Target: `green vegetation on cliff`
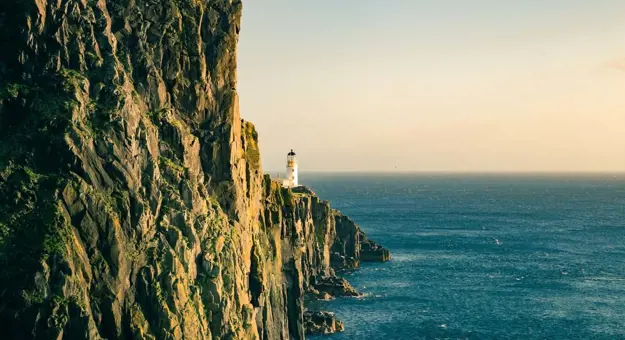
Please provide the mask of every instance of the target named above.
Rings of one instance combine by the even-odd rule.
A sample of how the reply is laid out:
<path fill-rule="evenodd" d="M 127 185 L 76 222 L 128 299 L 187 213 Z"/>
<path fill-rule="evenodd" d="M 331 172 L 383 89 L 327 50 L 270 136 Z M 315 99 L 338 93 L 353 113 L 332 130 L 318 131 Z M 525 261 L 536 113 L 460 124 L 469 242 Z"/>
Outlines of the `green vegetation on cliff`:
<path fill-rule="evenodd" d="M 315 290 L 314 282 L 333 282 L 334 268 L 357 267 L 362 232 L 351 220 L 338 221 L 327 203 L 310 194 L 293 193 L 263 175 L 257 133 L 253 125 L 240 119 L 236 86 L 236 47 L 242 6 L 240 0 L 120 0 L 92 1 L 8 0 L 0 4 L 0 144 L 0 320 L 4 338 L 127 339 L 300 339 L 304 337 L 304 295 Z"/>

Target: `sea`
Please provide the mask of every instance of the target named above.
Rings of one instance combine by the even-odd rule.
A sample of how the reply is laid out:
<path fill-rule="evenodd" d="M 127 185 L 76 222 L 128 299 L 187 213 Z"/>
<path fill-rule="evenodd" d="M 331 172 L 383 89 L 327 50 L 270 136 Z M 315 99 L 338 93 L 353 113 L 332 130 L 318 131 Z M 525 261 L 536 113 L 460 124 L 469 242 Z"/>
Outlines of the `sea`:
<path fill-rule="evenodd" d="M 367 339 L 625 339 L 625 174 L 578 175 L 568 174 L 422 174 L 300 173 L 300 182 L 310 187 L 322 198 L 357 222 L 370 238 L 390 249 L 393 261 L 386 263 L 363 263 L 360 270 L 343 274 L 364 296 L 360 298 L 340 298 L 327 302 L 321 302 L 311 307 L 332 311 L 345 323 L 345 332 L 329 336 L 327 340 Z"/>

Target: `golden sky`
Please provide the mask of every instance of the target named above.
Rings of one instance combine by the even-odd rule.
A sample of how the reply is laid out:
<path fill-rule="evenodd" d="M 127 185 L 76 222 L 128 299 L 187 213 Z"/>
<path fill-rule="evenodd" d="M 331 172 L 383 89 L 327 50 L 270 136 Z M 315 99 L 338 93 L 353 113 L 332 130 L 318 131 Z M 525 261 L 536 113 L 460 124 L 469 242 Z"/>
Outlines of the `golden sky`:
<path fill-rule="evenodd" d="M 239 54 L 239 86 L 242 116 L 258 126 L 264 170 L 282 170 L 288 150 L 296 149 L 302 170 L 408 171 L 625 171 L 625 1 L 538 0 L 516 1 L 477 0 L 472 2 L 457 0 L 426 1 L 412 0 L 375 1 L 371 0 L 317 1 L 245 0 Z"/>

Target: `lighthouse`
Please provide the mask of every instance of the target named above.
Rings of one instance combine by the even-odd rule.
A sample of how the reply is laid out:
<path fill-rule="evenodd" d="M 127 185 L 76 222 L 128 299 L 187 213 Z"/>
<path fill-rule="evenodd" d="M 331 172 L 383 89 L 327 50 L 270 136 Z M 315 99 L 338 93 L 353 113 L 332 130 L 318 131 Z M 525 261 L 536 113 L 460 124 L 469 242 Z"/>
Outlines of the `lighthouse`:
<path fill-rule="evenodd" d="M 283 182 L 284 187 L 298 187 L 298 167 L 295 153 L 292 148 L 291 150 L 287 155 L 286 178 Z"/>

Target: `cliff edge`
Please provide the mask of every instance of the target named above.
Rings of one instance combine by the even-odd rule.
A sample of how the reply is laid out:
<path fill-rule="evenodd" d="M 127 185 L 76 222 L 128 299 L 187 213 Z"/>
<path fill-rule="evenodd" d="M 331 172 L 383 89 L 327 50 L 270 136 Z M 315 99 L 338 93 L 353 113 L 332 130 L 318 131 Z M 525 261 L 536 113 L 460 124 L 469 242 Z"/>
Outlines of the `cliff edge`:
<path fill-rule="evenodd" d="M 339 329 L 343 326 L 326 313 L 305 311 L 304 298 L 358 294 L 334 271 L 357 268 L 361 260 L 384 261 L 390 258 L 387 250 L 369 240 L 353 221 L 334 210 L 308 189 L 286 190 L 263 175 L 255 127 L 240 118 L 236 88 L 236 51 L 242 7 L 240 0 L 7 0 L 0 2 L 0 192 L 0 328 L 7 339 L 303 339 L 306 325 L 330 324 L 315 329 Z"/>

